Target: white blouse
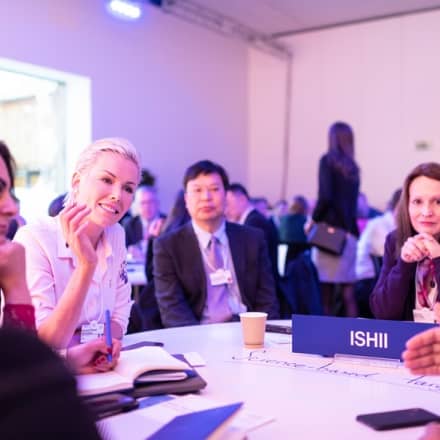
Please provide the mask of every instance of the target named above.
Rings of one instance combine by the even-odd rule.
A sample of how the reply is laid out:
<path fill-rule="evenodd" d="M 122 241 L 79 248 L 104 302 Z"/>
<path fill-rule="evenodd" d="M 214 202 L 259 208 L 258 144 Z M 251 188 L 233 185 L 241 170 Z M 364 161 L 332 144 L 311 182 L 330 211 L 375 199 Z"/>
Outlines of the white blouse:
<path fill-rule="evenodd" d="M 65 242 L 60 222 L 58 217 L 47 217 L 19 228 L 14 239 L 25 247 L 26 253 L 26 277 L 36 314 L 37 329 L 41 324 L 54 310 L 64 291 L 77 263 L 75 256 Z M 101 323 L 105 323 L 105 310 L 110 309 L 111 319 L 119 324 L 125 334 L 132 303 L 131 298 L 131 286 L 128 280 L 126 269 L 126 251 L 124 230 L 118 223 L 105 229 L 97 248 L 98 263 L 88 292 L 84 302 L 77 328 L 94 320 Z"/>

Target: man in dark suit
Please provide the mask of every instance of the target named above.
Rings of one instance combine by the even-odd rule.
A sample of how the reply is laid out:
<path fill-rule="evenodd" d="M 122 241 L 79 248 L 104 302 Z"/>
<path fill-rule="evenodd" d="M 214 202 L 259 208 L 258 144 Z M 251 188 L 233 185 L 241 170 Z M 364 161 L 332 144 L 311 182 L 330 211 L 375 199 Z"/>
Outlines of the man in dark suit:
<path fill-rule="evenodd" d="M 267 312 L 269 319 L 278 317 L 278 306 L 273 279 L 264 236 L 260 231 L 240 225 L 226 223 L 224 215 L 228 177 L 222 167 L 210 161 L 199 161 L 187 169 L 184 178 L 185 202 L 191 217 L 191 222 L 169 234 L 158 237 L 154 243 L 154 279 L 157 299 L 163 324 L 168 327 L 227 321 L 232 320 L 243 310 Z"/>
<path fill-rule="evenodd" d="M 263 231 L 268 248 L 269 256 L 274 277 L 277 282 L 279 277 L 277 265 L 278 251 L 278 232 L 275 224 L 256 209 L 254 207 L 251 202 L 247 191 L 245 187 L 238 183 L 233 183 L 228 186 L 226 200 L 227 200 L 226 211 L 226 218 L 230 221 L 260 229 Z"/>
<path fill-rule="evenodd" d="M 135 260 L 145 261 L 148 239 L 152 236 L 156 236 L 160 230 L 163 221 L 166 216 L 159 211 L 159 201 L 156 189 L 150 186 L 141 185 L 137 188 L 133 205 L 133 209 L 135 216 L 124 219 L 122 225 L 124 228 L 126 236 L 126 245 L 129 252 Z"/>

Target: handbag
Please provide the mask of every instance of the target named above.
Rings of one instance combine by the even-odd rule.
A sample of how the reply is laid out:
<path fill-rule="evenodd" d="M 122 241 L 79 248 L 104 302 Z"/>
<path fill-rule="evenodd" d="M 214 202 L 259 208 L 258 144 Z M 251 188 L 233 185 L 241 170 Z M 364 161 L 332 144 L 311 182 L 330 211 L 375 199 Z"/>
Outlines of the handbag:
<path fill-rule="evenodd" d="M 342 255 L 346 241 L 346 231 L 340 228 L 329 225 L 323 222 L 317 222 L 319 223 L 314 223 L 307 236 L 307 239 L 309 244 L 318 248 L 323 251 L 336 255 Z"/>

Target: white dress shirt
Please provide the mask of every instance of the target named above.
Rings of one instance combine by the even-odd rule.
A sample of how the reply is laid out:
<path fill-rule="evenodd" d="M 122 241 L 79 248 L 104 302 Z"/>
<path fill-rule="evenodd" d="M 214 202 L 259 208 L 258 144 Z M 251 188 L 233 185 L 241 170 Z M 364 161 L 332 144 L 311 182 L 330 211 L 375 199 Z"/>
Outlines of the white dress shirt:
<path fill-rule="evenodd" d="M 26 251 L 26 277 L 36 314 L 37 329 L 45 319 L 53 312 L 67 285 L 77 264 L 77 260 L 71 249 L 67 247 L 58 217 L 48 217 L 24 226 L 18 230 L 14 240 L 22 244 Z M 95 320 L 100 323 L 105 323 L 105 310 L 110 310 L 112 321 L 117 322 L 125 333 L 132 303 L 131 298 L 131 286 L 128 280 L 126 269 L 126 254 L 124 230 L 118 223 L 105 229 L 102 238 L 98 243 L 97 249 L 98 263 L 90 286 L 83 305 L 77 329 L 83 325 Z"/>
<path fill-rule="evenodd" d="M 242 303 L 241 296 L 230 250 L 228 238 L 226 233 L 225 222 L 213 233 L 209 233 L 201 228 L 193 221 L 192 224 L 199 246 L 204 264 L 205 268 L 207 265 L 207 258 L 208 248 L 212 234 L 217 238 L 221 245 L 221 249 L 224 267 L 222 268 L 230 271 L 233 279 L 232 283 L 228 285 L 228 288 L 230 296 L 230 300 L 229 302 L 231 310 L 231 314 L 238 314 L 247 310 L 246 306 Z M 206 323 L 210 323 L 203 316 L 201 322 Z M 206 275 L 207 283 L 210 283 L 208 275 Z"/>
<path fill-rule="evenodd" d="M 383 257 L 384 253 L 384 246 L 387 235 L 395 229 L 395 222 L 393 213 L 391 211 L 387 211 L 382 215 L 369 220 L 358 241 L 356 259 L 356 276 L 358 280 L 373 278 L 375 277 L 375 270 L 370 255 L 373 255 Z"/>

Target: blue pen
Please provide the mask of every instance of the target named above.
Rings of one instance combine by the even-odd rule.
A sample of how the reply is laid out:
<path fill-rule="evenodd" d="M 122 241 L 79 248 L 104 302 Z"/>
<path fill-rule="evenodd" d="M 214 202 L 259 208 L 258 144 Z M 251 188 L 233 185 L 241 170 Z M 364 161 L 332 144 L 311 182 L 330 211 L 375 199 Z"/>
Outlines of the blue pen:
<path fill-rule="evenodd" d="M 107 347 L 111 349 L 112 351 L 112 343 L 111 326 L 111 322 L 110 311 L 107 309 L 105 312 L 105 333 L 106 343 Z M 108 354 L 107 352 L 107 358 L 108 362 L 112 362 L 112 353 L 111 350 Z"/>

